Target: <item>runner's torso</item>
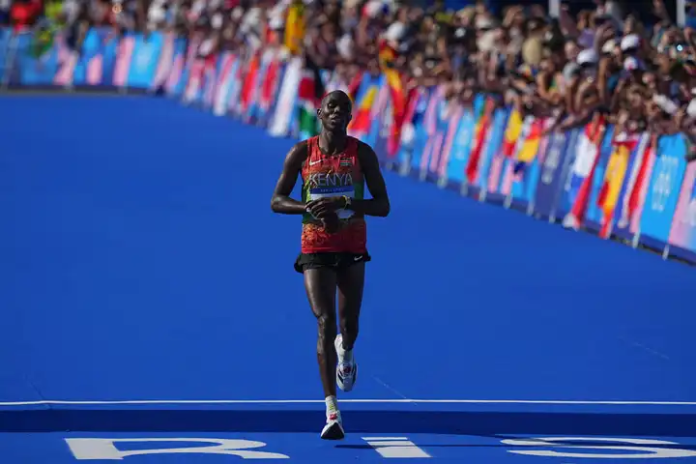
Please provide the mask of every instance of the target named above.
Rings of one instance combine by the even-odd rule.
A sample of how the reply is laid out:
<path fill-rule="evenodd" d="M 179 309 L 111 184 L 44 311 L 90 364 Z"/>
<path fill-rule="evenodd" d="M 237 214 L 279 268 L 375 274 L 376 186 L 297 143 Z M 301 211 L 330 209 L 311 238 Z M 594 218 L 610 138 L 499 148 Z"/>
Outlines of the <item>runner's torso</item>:
<path fill-rule="evenodd" d="M 358 156 L 358 140 L 349 136 L 345 151 L 340 154 L 328 156 L 320 150 L 317 136 L 307 140 L 308 154 L 302 169 L 302 199 L 306 202 L 325 197 L 345 196 L 355 199 L 364 199 L 364 180 Z M 301 253 L 345 252 L 350 253 L 366 253 L 366 224 L 363 216 L 348 210 L 337 211 L 342 224 L 338 232 L 331 234 L 327 233 L 322 223 L 308 214 L 303 215 L 303 226 L 301 242 Z"/>

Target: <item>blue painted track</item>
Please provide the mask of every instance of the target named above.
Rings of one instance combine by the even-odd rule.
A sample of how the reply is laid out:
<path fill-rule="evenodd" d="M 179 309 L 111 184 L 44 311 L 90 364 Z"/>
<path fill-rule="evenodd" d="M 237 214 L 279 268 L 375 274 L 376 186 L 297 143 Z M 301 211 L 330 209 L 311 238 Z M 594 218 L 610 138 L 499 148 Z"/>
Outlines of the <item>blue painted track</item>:
<path fill-rule="evenodd" d="M 309 463 L 387 460 L 366 437 L 405 438 L 432 459 L 459 462 L 587 462 L 667 455 L 696 458 L 696 312 L 693 268 L 588 235 L 573 232 L 386 172 L 393 207 L 389 218 L 369 221 L 369 247 L 372 254 L 356 356 L 362 378 L 343 406 L 347 440 L 337 443 L 320 441 L 324 407 L 315 359 L 315 323 L 306 303 L 301 276 L 291 268 L 299 247 L 299 219 L 271 214 L 270 196 L 291 140 L 270 139 L 262 130 L 164 100 L 130 97 L 0 97 L 0 280 L 0 463 L 76 463 L 74 438 L 124 439 L 111 450 L 127 462 L 202 463 L 240 459 L 240 455 L 187 452 L 126 456 L 126 451 L 181 448 L 182 443 L 132 442 L 136 439 L 231 439 L 263 442 L 261 450 Z M 538 438 L 562 437 L 565 447 Z"/>

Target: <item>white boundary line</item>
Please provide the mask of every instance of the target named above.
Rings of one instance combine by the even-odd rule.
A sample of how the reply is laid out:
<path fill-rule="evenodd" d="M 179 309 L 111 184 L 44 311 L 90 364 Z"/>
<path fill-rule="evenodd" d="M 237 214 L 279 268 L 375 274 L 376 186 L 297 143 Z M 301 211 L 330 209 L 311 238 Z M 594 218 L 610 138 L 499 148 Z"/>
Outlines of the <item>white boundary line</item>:
<path fill-rule="evenodd" d="M 343 403 L 364 404 L 494 404 L 527 404 L 550 405 L 624 405 L 647 406 L 657 405 L 666 406 L 696 406 L 696 402 L 680 401 L 599 401 L 565 400 L 533 400 L 453 399 L 346 399 L 339 402 Z M 324 400 L 86 400 L 82 401 L 76 400 L 39 400 L 35 401 L 0 402 L 0 407 L 7 407 L 41 405 L 223 405 L 246 404 L 325 404 Z"/>

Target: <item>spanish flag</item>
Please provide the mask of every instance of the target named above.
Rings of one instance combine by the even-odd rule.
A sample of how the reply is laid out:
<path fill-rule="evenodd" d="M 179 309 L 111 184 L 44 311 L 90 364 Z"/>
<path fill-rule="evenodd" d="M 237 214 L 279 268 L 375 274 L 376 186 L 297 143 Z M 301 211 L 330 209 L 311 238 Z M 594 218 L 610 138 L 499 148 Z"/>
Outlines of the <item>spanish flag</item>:
<path fill-rule="evenodd" d="M 615 211 L 627 171 L 630 154 L 636 147 L 638 143 L 638 137 L 634 134 L 629 135 L 624 132 L 616 136 L 612 142 L 614 148 L 609 159 L 605 174 L 604 181 L 599 194 L 597 202 L 603 214 L 600 237 L 607 238 L 610 236 Z"/>
<path fill-rule="evenodd" d="M 517 109 L 513 109 L 510 115 L 505 133 L 501 151 L 506 158 L 512 158 L 515 153 L 515 148 L 519 138 L 522 133 L 523 125 L 523 119 L 521 114 Z"/>
<path fill-rule="evenodd" d="M 545 119 L 541 118 L 533 118 L 528 121 L 527 122 L 524 133 L 524 139 L 516 155 L 516 162 L 514 168 L 514 174 L 521 174 L 525 171 L 526 167 L 534 161 L 539 151 L 545 124 Z"/>

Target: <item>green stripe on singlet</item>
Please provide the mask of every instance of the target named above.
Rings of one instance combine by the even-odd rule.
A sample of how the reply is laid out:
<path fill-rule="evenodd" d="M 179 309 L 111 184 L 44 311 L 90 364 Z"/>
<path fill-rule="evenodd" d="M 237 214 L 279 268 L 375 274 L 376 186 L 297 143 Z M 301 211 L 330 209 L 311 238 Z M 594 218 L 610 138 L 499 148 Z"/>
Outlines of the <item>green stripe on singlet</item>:
<path fill-rule="evenodd" d="M 309 198 L 309 185 L 303 181 L 302 190 L 302 201 L 303 203 L 307 203 Z M 309 223 L 313 221 L 313 217 L 308 213 L 305 212 L 303 215 L 303 221 L 302 219 L 303 224 Z"/>

